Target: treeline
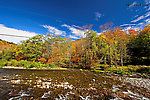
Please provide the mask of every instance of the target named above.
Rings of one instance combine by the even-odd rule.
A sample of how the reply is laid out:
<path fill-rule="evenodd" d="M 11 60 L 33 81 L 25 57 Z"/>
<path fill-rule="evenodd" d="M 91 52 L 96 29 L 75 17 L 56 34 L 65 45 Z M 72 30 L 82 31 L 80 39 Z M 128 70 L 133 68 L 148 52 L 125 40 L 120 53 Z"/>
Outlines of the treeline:
<path fill-rule="evenodd" d="M 102 31 L 104 32 L 97 36 L 97 32 L 94 31 L 90 28 L 86 29 L 85 35 L 84 33 L 85 37 L 75 41 L 70 40 L 72 39 L 64 38 L 50 34 L 46 35 L 47 36 L 42 35 L 38 35 L 25 41 L 24 41 L 19 45 L 14 46 L 8 50 L 3 50 L 0 55 L 0 59 L 5 59 L 9 61 L 13 59 L 20 61 L 20 60 L 24 60 L 36 62 L 40 62 L 44 64 L 49 64 L 54 63 L 59 66 L 62 67 L 70 67 L 87 68 L 91 68 L 99 64 L 103 64 L 111 66 L 113 65 L 118 66 L 122 66 L 130 64 L 134 64 L 135 65 L 139 64 L 150 65 L 150 25 L 146 25 L 144 29 L 139 29 L 139 31 L 136 31 L 131 29 L 125 32 L 122 28 L 118 27 L 111 29 L 111 25 L 110 24 L 106 24 L 101 26 Z"/>
<path fill-rule="evenodd" d="M 17 45 L 11 42 L 5 41 L 1 39 L 0 40 L 0 54 L 5 50 L 6 51 L 10 49 L 11 48 L 16 46 Z"/>

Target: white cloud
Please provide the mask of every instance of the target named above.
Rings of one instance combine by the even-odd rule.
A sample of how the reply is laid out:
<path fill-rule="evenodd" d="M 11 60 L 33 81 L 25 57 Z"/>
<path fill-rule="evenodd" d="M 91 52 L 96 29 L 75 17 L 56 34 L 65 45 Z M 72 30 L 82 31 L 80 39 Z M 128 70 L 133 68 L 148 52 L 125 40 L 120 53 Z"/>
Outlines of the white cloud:
<path fill-rule="evenodd" d="M 120 27 L 127 26 L 133 26 L 137 24 L 124 24 L 119 26 L 122 26 Z"/>
<path fill-rule="evenodd" d="M 69 38 L 76 39 L 80 39 L 78 37 L 73 35 L 69 35 Z"/>
<path fill-rule="evenodd" d="M 72 25 L 72 27 L 79 28 L 77 29 L 82 29 L 80 26 Z"/>
<path fill-rule="evenodd" d="M 60 35 L 65 36 L 66 34 L 66 32 L 64 31 L 62 31 L 54 27 L 46 25 L 40 25 L 43 26 L 45 28 L 47 28 L 49 32 L 55 34 L 56 35 Z"/>
<path fill-rule="evenodd" d="M 150 11 L 145 14 L 145 18 L 150 16 Z"/>
<path fill-rule="evenodd" d="M 140 15 L 136 15 L 133 17 L 138 17 Z"/>
<path fill-rule="evenodd" d="M 139 31 L 140 27 L 135 27 L 133 28 L 135 31 Z"/>
<path fill-rule="evenodd" d="M 102 14 L 98 12 L 95 12 L 96 20 L 98 21 L 102 16 Z"/>
<path fill-rule="evenodd" d="M 128 34 L 129 34 L 129 30 L 132 29 L 136 31 L 138 31 L 142 28 L 140 27 L 145 23 L 140 23 L 135 26 L 132 26 L 126 27 L 122 30 L 125 32 Z M 139 26 L 138 27 L 138 25 L 139 25 Z"/>
<path fill-rule="evenodd" d="M 143 25 L 145 23 L 140 22 L 142 23 L 138 23 L 138 25 Z"/>
<path fill-rule="evenodd" d="M 123 30 L 127 30 L 131 29 L 131 26 L 128 27 Z"/>
<path fill-rule="evenodd" d="M 131 29 L 131 26 L 127 27 L 122 30 L 127 33 L 128 35 L 129 33 L 129 31 L 127 30 Z"/>
<path fill-rule="evenodd" d="M 145 10 L 146 8 L 146 13 L 140 16 L 134 20 L 130 21 L 133 22 L 137 22 L 143 19 L 145 20 L 146 18 L 150 16 L 150 9 L 149 4 L 150 6 L 150 0 L 145 0 L 145 5 L 149 5 L 148 6 L 144 6 Z M 137 4 L 136 2 L 132 2 L 134 3 L 130 5 L 133 6 Z M 137 16 L 138 15 L 134 16 L 137 17 Z"/>
<path fill-rule="evenodd" d="M 149 18 L 145 20 L 146 23 L 150 23 L 150 18 Z"/>
<path fill-rule="evenodd" d="M 83 34 L 87 31 L 86 30 L 82 30 L 78 28 L 76 28 L 77 26 L 76 27 L 72 25 L 73 26 L 66 25 L 68 24 L 64 24 L 61 26 L 66 27 L 72 32 L 72 34 L 76 35 L 74 36 L 85 37 L 85 34 Z"/>
<path fill-rule="evenodd" d="M 142 4 L 139 3 L 138 5 L 137 2 L 133 2 L 133 3 L 129 5 L 129 8 L 135 8 L 134 11 L 136 11 L 136 8 L 137 10 L 137 12 L 135 13 L 137 13 L 134 17 L 135 19 L 130 21 L 132 22 L 130 23 L 136 23 L 138 24 L 134 25 L 131 24 L 127 26 L 132 26 L 132 28 L 135 27 L 139 27 L 140 28 L 147 24 L 149 24 L 150 10 L 150 6 L 149 8 L 150 2 L 150 0 L 143 0 L 145 1 L 145 5 L 144 3 Z M 135 6 L 139 6 L 144 7 L 142 8 L 146 10 L 144 11 L 145 13 L 141 15 L 138 14 L 141 12 L 138 11 L 139 9 L 138 10 L 137 7 L 132 7 Z M 125 26 L 125 27 L 128 25 L 124 24 L 120 26 Z M 140 23 L 137 23 L 138 22 Z"/>
<path fill-rule="evenodd" d="M 136 19 L 131 21 L 131 22 L 135 22 L 140 21 L 140 20 L 145 18 L 143 14 L 142 16 L 141 16 Z"/>
<path fill-rule="evenodd" d="M 150 0 L 145 0 L 145 3 L 149 5 L 144 8 L 147 8 L 147 10 L 150 10 L 149 4 L 150 6 Z"/>
<path fill-rule="evenodd" d="M 137 22 L 150 16 L 150 11 L 145 14 L 141 16 L 136 19 L 131 21 L 132 22 Z"/>
<path fill-rule="evenodd" d="M 128 6 L 131 7 L 132 7 L 136 5 L 138 3 L 134 2 Z"/>
<path fill-rule="evenodd" d="M 28 38 L 25 37 L 32 37 L 38 34 L 35 34 L 37 33 L 25 31 L 12 28 L 9 28 L 5 26 L 2 24 L 0 24 L 0 34 L 4 34 L 5 35 L 0 35 L 0 39 L 15 43 L 19 43 L 20 41 L 28 39 Z M 15 36 L 23 36 L 21 37 L 13 37 Z M 6 33 L 7 36 L 5 36 Z M 12 36 L 9 36 L 10 35 Z"/>
<path fill-rule="evenodd" d="M 101 33 L 97 33 L 98 37 Z"/>
<path fill-rule="evenodd" d="M 139 31 L 140 27 L 134 26 L 130 26 L 123 29 L 123 31 L 127 33 L 128 34 L 129 34 L 129 30 L 132 29 L 136 31 Z"/>

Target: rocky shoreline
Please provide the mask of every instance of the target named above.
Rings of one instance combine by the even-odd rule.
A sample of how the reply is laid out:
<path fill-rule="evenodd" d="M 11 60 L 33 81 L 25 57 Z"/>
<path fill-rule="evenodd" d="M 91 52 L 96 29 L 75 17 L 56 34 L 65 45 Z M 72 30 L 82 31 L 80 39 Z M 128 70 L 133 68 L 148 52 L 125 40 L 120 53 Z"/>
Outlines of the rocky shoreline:
<path fill-rule="evenodd" d="M 139 87 L 142 87 L 150 90 L 150 79 L 141 78 L 137 78 L 123 77 L 119 77 L 118 79 L 121 81 L 123 81 L 127 83 L 131 83 L 131 85 Z"/>

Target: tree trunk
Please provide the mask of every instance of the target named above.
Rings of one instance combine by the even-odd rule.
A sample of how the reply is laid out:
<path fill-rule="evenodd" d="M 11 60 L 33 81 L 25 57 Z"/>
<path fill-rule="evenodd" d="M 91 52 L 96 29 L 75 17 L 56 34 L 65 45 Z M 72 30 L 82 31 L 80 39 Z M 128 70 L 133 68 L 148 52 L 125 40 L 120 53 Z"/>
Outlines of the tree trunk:
<path fill-rule="evenodd" d="M 123 68 L 123 56 L 121 51 L 121 65 Z"/>

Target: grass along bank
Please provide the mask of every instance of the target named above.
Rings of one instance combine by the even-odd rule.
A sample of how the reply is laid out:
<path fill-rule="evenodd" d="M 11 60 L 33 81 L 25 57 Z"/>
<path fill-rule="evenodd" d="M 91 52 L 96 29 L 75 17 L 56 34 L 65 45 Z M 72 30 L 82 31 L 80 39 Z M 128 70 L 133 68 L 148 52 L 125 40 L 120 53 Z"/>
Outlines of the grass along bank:
<path fill-rule="evenodd" d="M 123 66 L 122 68 L 122 66 L 116 67 L 114 66 L 110 67 L 106 65 L 102 65 L 104 64 L 97 66 L 91 70 L 95 72 L 106 73 L 111 73 L 123 75 L 137 75 L 143 77 L 150 77 L 150 66 L 146 66 L 142 65 L 144 66 L 138 65 L 134 66 L 134 65 Z"/>
<path fill-rule="evenodd" d="M 4 59 L 3 59 L 1 60 L 0 61 L 0 67 L 3 68 L 18 69 L 66 69 L 64 68 L 58 67 L 58 66 L 54 64 L 56 63 L 44 64 L 40 63 L 42 62 L 37 62 L 22 60 L 18 61 L 16 60 L 12 60 L 8 61 Z"/>
<path fill-rule="evenodd" d="M 111 73 L 123 75 L 137 75 L 141 77 L 150 77 L 150 66 L 139 66 L 141 65 L 136 66 L 132 65 L 115 67 L 116 66 L 109 67 L 108 65 L 100 64 L 98 65 L 94 66 L 96 67 L 91 68 L 91 71 L 103 73 Z M 57 66 L 56 64 L 52 62 L 53 63 L 47 64 L 42 64 L 41 62 L 37 62 L 22 60 L 18 61 L 16 60 L 12 60 L 8 61 L 4 59 L 0 60 L 0 67 L 2 68 L 17 69 L 40 69 L 42 70 L 47 69 L 45 70 L 52 69 L 65 70 L 69 68 L 65 68 Z M 81 71 L 86 69 L 80 69 Z M 76 67 L 71 67 L 74 68 Z"/>

